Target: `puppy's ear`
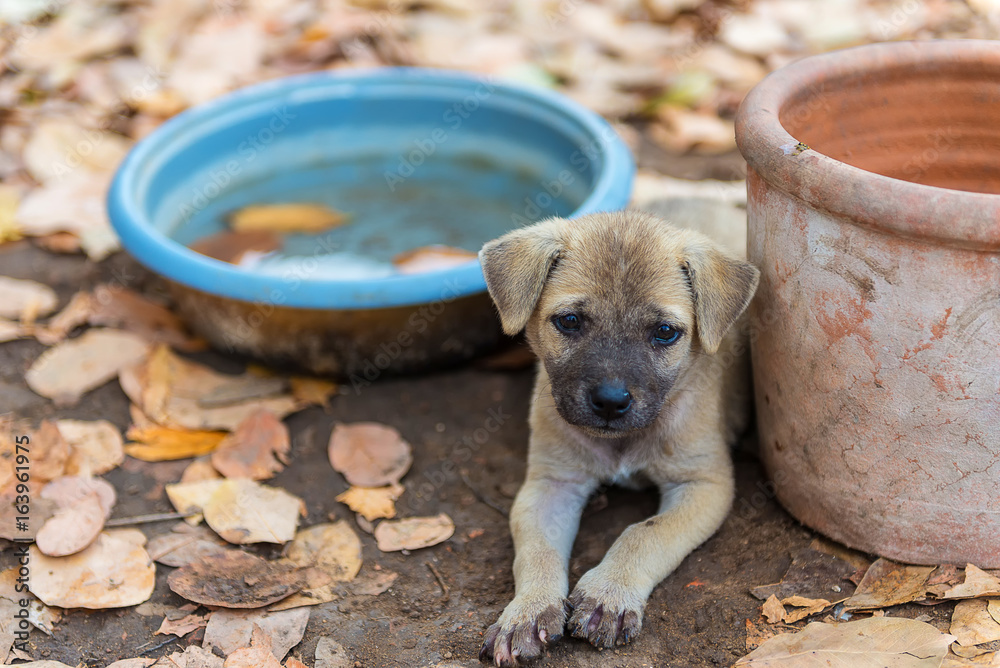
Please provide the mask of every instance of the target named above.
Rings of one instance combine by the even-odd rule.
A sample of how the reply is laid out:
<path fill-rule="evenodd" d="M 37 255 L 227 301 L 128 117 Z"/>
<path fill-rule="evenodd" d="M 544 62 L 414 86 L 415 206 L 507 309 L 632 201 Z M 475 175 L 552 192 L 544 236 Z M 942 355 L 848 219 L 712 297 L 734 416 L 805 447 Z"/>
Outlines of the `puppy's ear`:
<path fill-rule="evenodd" d="M 711 354 L 717 351 L 726 333 L 748 306 L 758 285 L 759 271 L 750 263 L 730 256 L 706 239 L 696 241 L 688 246 L 684 265 L 689 278 L 694 296 L 696 323 L 700 345 L 705 351 Z"/>
<path fill-rule="evenodd" d="M 504 332 L 513 336 L 525 327 L 537 303 L 550 270 L 563 248 L 558 232 L 559 222 L 556 218 L 513 231 L 484 245 L 479 256 L 489 292 L 498 310 Z"/>

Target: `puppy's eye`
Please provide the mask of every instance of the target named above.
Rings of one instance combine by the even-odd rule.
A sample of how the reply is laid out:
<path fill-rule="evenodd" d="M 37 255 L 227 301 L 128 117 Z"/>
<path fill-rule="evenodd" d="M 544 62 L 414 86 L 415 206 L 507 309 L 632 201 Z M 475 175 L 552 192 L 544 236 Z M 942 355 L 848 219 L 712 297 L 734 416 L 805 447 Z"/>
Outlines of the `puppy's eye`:
<path fill-rule="evenodd" d="M 655 332 L 653 337 L 654 343 L 661 345 L 671 345 L 675 343 L 680 339 L 682 332 L 679 330 L 667 324 L 661 324 Z"/>
<path fill-rule="evenodd" d="M 571 313 L 558 316 L 554 318 L 555 326 L 561 331 L 566 333 L 579 331 L 582 324 L 581 318 L 575 314 Z"/>

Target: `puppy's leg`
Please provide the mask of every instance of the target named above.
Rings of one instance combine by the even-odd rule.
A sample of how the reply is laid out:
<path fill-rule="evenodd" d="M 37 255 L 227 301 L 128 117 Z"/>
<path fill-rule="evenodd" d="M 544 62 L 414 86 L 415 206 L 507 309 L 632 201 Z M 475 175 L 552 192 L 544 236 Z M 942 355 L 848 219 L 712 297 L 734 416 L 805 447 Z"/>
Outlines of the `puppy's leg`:
<path fill-rule="evenodd" d="M 727 514 L 732 501 L 734 485 L 731 476 L 660 486 L 662 496 L 659 515 L 628 527 L 613 545 L 600 564 L 583 575 L 568 599 L 573 611 L 567 626 L 573 636 L 589 640 L 596 647 L 609 647 L 628 643 L 641 629 L 645 603 L 653 588 L 676 568 L 685 557 L 719 528 Z"/>
<path fill-rule="evenodd" d="M 515 597 L 498 619 L 486 632 L 480 655 L 481 660 L 494 659 L 497 666 L 513 666 L 538 657 L 546 645 L 556 642 L 562 636 L 566 615 L 565 601 L 568 590 L 568 559 L 584 505 L 597 484 L 594 479 L 529 464 L 526 480 L 517 495 L 511 512 L 510 521 L 515 550 L 514 566 Z"/>

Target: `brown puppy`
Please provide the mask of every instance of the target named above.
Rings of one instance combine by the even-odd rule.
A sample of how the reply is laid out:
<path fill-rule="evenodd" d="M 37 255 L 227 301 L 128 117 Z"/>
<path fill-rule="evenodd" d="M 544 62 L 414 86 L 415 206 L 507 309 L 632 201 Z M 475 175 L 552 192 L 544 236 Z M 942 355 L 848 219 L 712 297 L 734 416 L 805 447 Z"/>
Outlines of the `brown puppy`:
<path fill-rule="evenodd" d="M 515 546 L 515 597 L 487 632 L 480 657 L 508 667 L 535 658 L 568 627 L 571 633 L 601 648 L 629 642 L 641 629 L 644 605 L 654 586 L 677 567 L 682 559 L 717 530 L 731 506 L 734 484 L 728 445 L 746 424 L 748 383 L 735 324 L 754 295 L 759 273 L 751 264 L 727 254 L 707 238 L 637 211 L 590 215 L 574 220 L 551 219 L 510 233 L 485 245 L 480 257 L 489 290 L 508 335 L 524 329 L 540 363 L 530 416 L 531 434 L 526 479 L 515 500 L 509 519 Z M 655 485 L 662 493 L 659 515 L 625 529 L 599 565 L 583 575 L 568 598 L 568 560 L 583 506 L 600 483 Z"/>

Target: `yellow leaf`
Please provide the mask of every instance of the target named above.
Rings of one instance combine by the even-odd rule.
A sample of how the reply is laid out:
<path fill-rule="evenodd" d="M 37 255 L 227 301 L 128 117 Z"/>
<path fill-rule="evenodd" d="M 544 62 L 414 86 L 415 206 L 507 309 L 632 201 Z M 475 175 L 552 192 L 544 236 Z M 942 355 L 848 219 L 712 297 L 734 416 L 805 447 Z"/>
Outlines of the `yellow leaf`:
<path fill-rule="evenodd" d="M 338 385 L 334 382 L 308 377 L 291 377 L 289 381 L 291 394 L 297 401 L 303 404 L 313 404 L 327 407 L 330 398 L 338 389 Z"/>
<path fill-rule="evenodd" d="M 125 453 L 135 458 L 150 462 L 174 460 L 200 456 L 214 451 L 227 433 L 220 431 L 191 430 L 172 428 L 153 425 L 145 427 L 131 427 L 126 435 L 135 442 L 126 443 Z"/>
<path fill-rule="evenodd" d="M 283 204 L 250 206 L 234 212 L 229 217 L 230 228 L 239 232 L 263 230 L 287 233 L 306 233 L 315 234 L 345 224 L 348 218 L 345 214 L 333 210 L 321 204 Z"/>
<path fill-rule="evenodd" d="M 16 241 L 22 237 L 19 226 L 15 223 L 14 215 L 19 203 L 20 198 L 17 190 L 11 186 L 0 184 L 0 244 L 9 241 Z"/>
<path fill-rule="evenodd" d="M 404 491 L 403 485 L 394 484 L 386 487 L 363 487 L 353 486 L 343 493 L 336 497 L 336 500 L 347 505 L 352 510 L 360 514 L 369 521 L 381 518 L 393 518 L 396 514 L 394 503 Z"/>

